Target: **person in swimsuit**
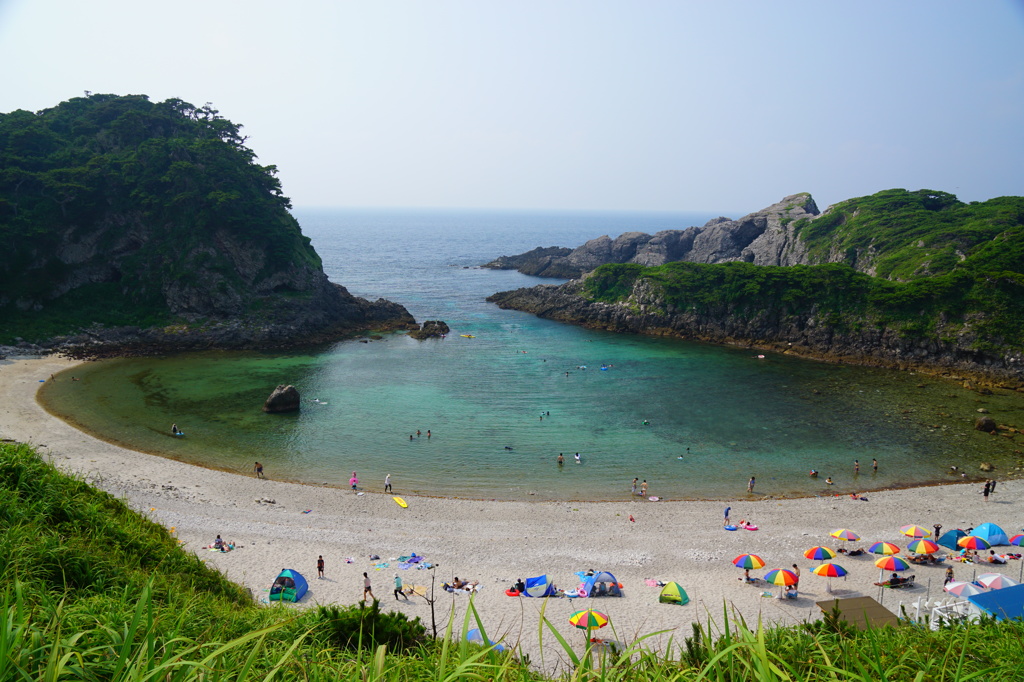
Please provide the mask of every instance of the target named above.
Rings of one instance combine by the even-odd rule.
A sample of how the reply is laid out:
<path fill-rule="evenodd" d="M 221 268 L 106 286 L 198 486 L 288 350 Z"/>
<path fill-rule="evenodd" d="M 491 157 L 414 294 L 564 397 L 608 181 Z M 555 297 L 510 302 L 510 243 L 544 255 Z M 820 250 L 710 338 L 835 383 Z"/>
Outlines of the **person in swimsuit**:
<path fill-rule="evenodd" d="M 317 561 L 317 565 L 318 579 L 323 579 L 324 575 L 325 563 L 321 554 Z"/>
<path fill-rule="evenodd" d="M 363 599 L 365 600 L 367 593 L 376 602 L 376 598 L 372 592 L 371 581 L 366 572 L 363 573 L 364 578 Z"/>
<path fill-rule="evenodd" d="M 574 456 L 575 459 L 575 463 L 579 464 L 581 461 L 580 453 L 576 452 Z"/>
<path fill-rule="evenodd" d="M 263 465 L 257 461 L 254 466 L 254 471 L 257 478 L 265 478 L 263 471 Z"/>

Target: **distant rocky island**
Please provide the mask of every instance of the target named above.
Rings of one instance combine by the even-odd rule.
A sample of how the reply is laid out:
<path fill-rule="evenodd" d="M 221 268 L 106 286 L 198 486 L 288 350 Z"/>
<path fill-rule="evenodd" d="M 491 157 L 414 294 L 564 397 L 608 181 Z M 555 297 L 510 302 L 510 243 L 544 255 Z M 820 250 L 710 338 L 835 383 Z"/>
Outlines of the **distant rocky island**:
<path fill-rule="evenodd" d="M 541 249 L 495 260 L 485 267 L 516 268 L 531 275 L 575 278 L 560 286 L 544 285 L 495 294 L 487 299 L 501 306 L 580 325 L 623 332 L 666 335 L 773 350 L 829 360 L 959 375 L 1010 387 L 1024 387 L 1024 197 L 1004 197 L 965 204 L 948 192 L 895 189 L 841 202 L 820 213 L 809 194 L 797 194 L 739 220 L 715 219 L 701 227 L 647 234 L 629 232 L 613 240 L 603 236 L 575 249 Z"/>
<path fill-rule="evenodd" d="M 238 127 L 209 106 L 197 107 L 177 99 L 154 103 L 144 96 L 88 95 L 39 112 L 17 111 L 0 115 L 0 240 L 6 252 L 0 262 L 0 344 L 35 342 L 73 354 L 96 355 L 211 348 L 272 348 L 326 341 L 362 330 L 415 327 L 414 319 L 403 306 L 381 299 L 370 301 L 352 296 L 344 287 L 327 281 L 319 257 L 291 214 L 273 166 L 258 165 Z"/>

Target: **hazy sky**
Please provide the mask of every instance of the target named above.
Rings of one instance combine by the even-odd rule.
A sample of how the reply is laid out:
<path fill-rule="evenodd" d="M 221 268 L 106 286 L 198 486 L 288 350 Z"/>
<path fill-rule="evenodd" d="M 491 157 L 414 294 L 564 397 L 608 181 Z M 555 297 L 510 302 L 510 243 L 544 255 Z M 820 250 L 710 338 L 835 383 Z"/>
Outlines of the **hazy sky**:
<path fill-rule="evenodd" d="M 1021 0 L 833 1 L 513 1 L 258 1 L 0 0 L 0 112 L 44 109 L 89 90 L 95 93 L 147 94 L 154 102 L 175 96 L 199 106 L 210 101 L 225 117 L 242 125 L 262 163 L 278 165 L 285 192 L 296 206 L 461 207 L 585 209 L 708 210 L 736 216 L 771 204 L 788 194 L 809 190 L 821 205 L 894 187 L 950 191 L 965 201 L 1024 194 L 1024 4 Z"/>

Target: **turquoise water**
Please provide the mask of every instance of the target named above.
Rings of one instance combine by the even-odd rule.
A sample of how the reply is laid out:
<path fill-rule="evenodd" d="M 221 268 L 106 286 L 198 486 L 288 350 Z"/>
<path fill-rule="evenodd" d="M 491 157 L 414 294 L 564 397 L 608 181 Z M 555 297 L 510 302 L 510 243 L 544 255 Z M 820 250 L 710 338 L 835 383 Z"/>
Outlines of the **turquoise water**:
<path fill-rule="evenodd" d="M 577 245 L 589 237 L 637 229 L 649 232 L 703 222 L 707 217 L 636 214 L 614 216 L 446 213 L 300 212 L 298 217 L 324 259 L 326 272 L 358 295 L 387 297 L 405 304 L 418 319 L 445 319 L 453 328 L 448 339 L 418 342 L 398 333 L 365 343 L 353 339 L 311 352 L 286 354 L 216 353 L 106 361 L 74 370 L 84 381 L 47 384 L 43 395 L 49 407 L 104 438 L 195 463 L 241 472 L 261 460 L 269 477 L 345 487 L 354 469 L 365 488 L 378 491 L 390 472 L 397 494 L 430 494 L 485 498 L 546 499 L 623 499 L 634 476 L 649 481 L 651 494 L 669 498 L 728 497 L 744 495 L 748 477 L 757 475 L 759 494 L 796 495 L 847 492 L 946 480 L 948 466 L 1007 456 L 1005 445 L 969 429 L 978 396 L 953 385 L 902 373 L 831 365 L 772 355 L 760 360 L 747 350 L 591 331 L 496 308 L 482 300 L 492 292 L 542 281 L 521 275 L 466 267 L 540 245 Z M 294 384 L 305 398 L 300 414 L 264 415 L 259 408 L 275 385 Z M 993 396 L 1007 410 L 1021 409 L 1014 396 Z M 168 434 L 173 421 L 187 433 L 183 439 Z M 817 482 L 806 477 L 812 467 L 822 472 Z M 873 457 L 882 463 L 877 474 L 870 470 Z M 861 475 L 853 475 L 853 460 L 861 461 Z M 556 466 L 558 453 L 565 453 L 566 465 Z"/>

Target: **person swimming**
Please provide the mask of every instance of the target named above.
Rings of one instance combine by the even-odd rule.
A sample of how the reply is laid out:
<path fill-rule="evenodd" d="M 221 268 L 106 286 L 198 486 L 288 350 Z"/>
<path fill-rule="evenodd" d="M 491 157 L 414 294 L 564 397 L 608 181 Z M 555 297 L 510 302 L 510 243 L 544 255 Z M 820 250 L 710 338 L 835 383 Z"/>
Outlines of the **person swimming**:
<path fill-rule="evenodd" d="M 575 463 L 580 464 L 581 462 L 581 458 L 580 453 L 576 452 L 574 456 L 575 462 Z"/>

